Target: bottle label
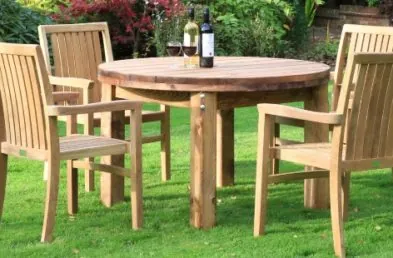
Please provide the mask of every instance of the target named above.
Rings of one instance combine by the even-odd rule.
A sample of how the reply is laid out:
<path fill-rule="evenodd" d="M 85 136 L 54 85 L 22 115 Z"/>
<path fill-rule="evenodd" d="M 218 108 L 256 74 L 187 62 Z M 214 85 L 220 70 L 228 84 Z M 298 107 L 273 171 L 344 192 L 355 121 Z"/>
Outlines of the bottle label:
<path fill-rule="evenodd" d="M 184 36 L 184 46 L 191 46 L 191 39 L 189 34 L 187 33 L 185 33 Z"/>
<path fill-rule="evenodd" d="M 202 36 L 202 57 L 214 57 L 214 34 L 212 33 L 203 33 Z"/>

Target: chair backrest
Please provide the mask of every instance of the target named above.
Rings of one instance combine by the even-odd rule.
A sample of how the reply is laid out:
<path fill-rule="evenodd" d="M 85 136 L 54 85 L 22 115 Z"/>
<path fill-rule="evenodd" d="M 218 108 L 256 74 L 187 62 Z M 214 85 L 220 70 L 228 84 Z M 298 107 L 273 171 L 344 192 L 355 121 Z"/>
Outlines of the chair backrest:
<path fill-rule="evenodd" d="M 360 160 L 383 159 L 393 156 L 393 116 L 393 54 L 363 54 L 353 54 L 354 58 L 346 72 L 343 85 L 343 89 L 338 104 L 337 112 L 348 115 L 345 127 L 347 134 L 346 143 L 345 160 Z M 351 100 L 350 91 L 355 92 Z M 350 107 L 350 112 L 348 112 L 348 107 Z M 344 146 L 343 141 L 340 142 Z"/>
<path fill-rule="evenodd" d="M 46 114 L 46 105 L 53 105 L 52 91 L 46 71 L 42 53 L 39 45 L 28 45 L 0 43 L 0 85 L 1 109 L 3 116 L 0 118 L 3 129 L 0 133 L 2 149 L 5 145 L 13 147 L 17 149 L 36 150 L 48 150 L 50 141 L 48 134 L 48 117 Z"/>
<path fill-rule="evenodd" d="M 356 52 L 377 53 L 393 53 L 393 27 L 372 26 L 345 24 L 343 28 L 336 62 L 333 93 L 332 110 L 336 110 L 337 104 L 339 97 L 341 86 L 343 82 L 344 73 L 347 60 L 347 57 Z"/>
<path fill-rule="evenodd" d="M 42 25 L 38 27 L 39 32 L 40 44 L 44 52 L 44 56 L 48 73 L 52 75 L 63 77 L 75 77 L 89 79 L 95 81 L 95 86 L 93 89 L 92 99 L 87 102 L 101 102 L 101 86 L 97 79 L 97 73 L 98 65 L 104 62 L 113 61 L 112 49 L 107 22 L 101 22 L 99 23 L 70 24 L 52 25 Z M 60 89 L 55 89 L 58 91 L 69 91 L 69 88 L 65 87 Z M 82 93 L 78 104 L 82 104 Z M 51 62 L 51 53 L 53 57 L 53 62 Z M 50 52 L 50 45 L 52 51 Z M 52 71 L 52 65 L 54 68 Z"/>

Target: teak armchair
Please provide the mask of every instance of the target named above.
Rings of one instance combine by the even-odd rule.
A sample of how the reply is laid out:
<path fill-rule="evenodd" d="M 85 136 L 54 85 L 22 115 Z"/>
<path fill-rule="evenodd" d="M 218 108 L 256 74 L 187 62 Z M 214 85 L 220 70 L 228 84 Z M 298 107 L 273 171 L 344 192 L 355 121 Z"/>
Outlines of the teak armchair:
<path fill-rule="evenodd" d="M 345 257 L 343 229 L 343 212 L 348 209 L 349 189 L 343 184 L 351 171 L 393 167 L 393 147 L 389 143 L 393 142 L 393 54 L 355 54 L 350 56 L 335 113 L 321 113 L 308 111 L 285 106 L 266 104 L 259 104 L 259 126 L 255 202 L 254 235 L 257 236 L 264 233 L 266 216 L 268 183 L 305 178 L 330 177 L 330 198 L 334 248 L 336 255 Z M 332 125 L 333 130 L 331 143 L 291 144 L 277 147 L 272 144 L 275 122 L 278 117 Z M 274 158 L 307 165 L 321 169 L 305 172 L 269 175 L 270 164 Z"/>
<path fill-rule="evenodd" d="M 393 53 L 393 27 L 381 26 L 368 26 L 364 25 L 344 24 L 342 32 L 335 67 L 335 71 L 331 73 L 331 78 L 333 81 L 333 85 L 331 109 L 332 111 L 336 110 L 341 90 L 341 86 L 343 82 L 344 74 L 348 61 L 348 57 L 352 55 L 356 52 L 371 53 Z M 284 141 L 279 139 L 280 135 L 280 129 L 279 124 L 287 124 L 287 125 L 304 127 L 304 123 L 301 121 L 294 122 L 288 119 L 280 118 L 275 130 L 276 139 L 274 140 L 277 145 Z M 279 163 L 277 159 L 273 164 L 273 173 L 275 174 L 279 173 Z M 346 188 L 350 188 L 350 175 L 349 173 L 344 182 Z M 346 219 L 347 215 L 345 210 L 344 215 L 344 219 Z M 331 125 L 330 129 L 334 128 Z"/>
<path fill-rule="evenodd" d="M 96 168 L 101 171 L 131 177 L 132 225 L 134 229 L 142 227 L 142 197 L 141 152 L 141 103 L 126 101 L 120 101 L 69 106 L 54 106 L 54 98 L 40 47 L 36 45 L 23 45 L 0 43 L 0 144 L 0 217 L 3 210 L 7 171 L 7 159 L 8 155 L 27 158 L 47 162 L 49 175 L 48 175 L 44 217 L 41 242 L 51 241 L 54 226 L 59 184 L 60 160 L 68 160 L 72 163 L 78 159 L 98 156 L 131 154 L 131 169 L 101 164 L 95 164 Z M 109 112 L 129 109 L 131 113 L 131 142 L 98 136 L 86 135 L 70 135 L 58 138 L 57 121 L 57 116 L 74 116 L 78 114 L 90 114 L 94 112 Z M 74 184 L 68 182 L 69 202 L 69 207 L 75 205 L 77 190 Z M 77 181 L 76 172 L 67 180 Z"/>
<path fill-rule="evenodd" d="M 101 22 L 97 23 L 72 24 L 52 25 L 42 25 L 38 27 L 40 44 L 44 52 L 44 57 L 48 73 L 60 78 L 54 78 L 58 83 L 54 91 L 79 92 L 80 96 L 78 100 L 79 104 L 95 103 L 101 101 L 101 85 L 97 78 L 97 73 L 98 65 L 104 62 L 108 62 L 113 61 L 112 49 L 107 22 Z M 160 122 L 161 132 L 157 135 L 143 137 L 142 143 L 161 142 L 161 170 L 162 180 L 166 181 L 170 179 L 170 108 L 161 104 L 161 111 L 142 111 L 142 123 L 153 122 Z M 101 115 L 97 113 L 92 116 L 78 116 L 77 119 L 78 124 L 83 124 L 85 133 L 92 135 L 94 127 L 100 126 Z M 67 77 L 71 77 L 84 78 L 92 81 L 90 85 L 65 85 L 61 82 Z M 85 170 L 85 190 L 90 191 L 94 190 L 94 174 L 92 170 Z M 80 166 L 80 169 L 89 165 L 87 164 Z M 51 53 L 53 56 L 53 62 L 51 62 Z M 126 112 L 126 116 L 129 117 L 129 112 Z M 89 163 L 92 159 L 85 161 Z M 59 119 L 65 119 L 61 117 Z"/>
<path fill-rule="evenodd" d="M 345 24 L 342 31 L 336 62 L 335 70 L 332 75 L 334 84 L 332 95 L 332 110 L 336 110 L 342 83 L 343 83 L 344 73 L 348 58 L 356 52 L 369 53 L 393 53 L 393 27 L 383 26 L 369 26 L 363 25 Z"/>

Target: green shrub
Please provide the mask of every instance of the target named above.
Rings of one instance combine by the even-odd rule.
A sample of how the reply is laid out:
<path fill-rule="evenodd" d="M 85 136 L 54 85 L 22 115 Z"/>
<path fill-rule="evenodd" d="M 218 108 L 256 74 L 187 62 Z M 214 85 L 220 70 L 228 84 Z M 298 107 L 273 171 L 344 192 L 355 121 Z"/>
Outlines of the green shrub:
<path fill-rule="evenodd" d="M 380 0 L 367 0 L 367 3 L 369 7 L 378 7 L 380 4 Z"/>
<path fill-rule="evenodd" d="M 212 21 L 215 32 L 215 49 L 216 55 L 237 56 L 283 56 L 292 55 L 299 49 L 303 48 L 308 39 L 308 29 L 304 9 L 304 5 L 299 3 L 299 0 L 217 0 L 213 1 L 197 0 L 186 0 L 184 5 L 188 6 L 192 3 L 196 10 L 196 20 L 199 25 L 201 22 L 203 6 L 208 3 L 212 14 Z M 182 13 L 177 17 L 173 17 L 170 19 L 157 19 L 158 15 L 155 18 L 154 45 L 156 46 L 158 55 L 165 55 L 165 44 L 170 40 L 175 40 L 182 41 L 182 34 L 184 25 L 187 20 L 186 13 Z"/>
<path fill-rule="evenodd" d="M 17 43 L 38 43 L 38 33 L 37 29 L 38 25 L 42 24 L 46 24 L 51 22 L 50 18 L 44 16 L 30 9 L 23 7 L 18 3 L 13 0 L 0 0 L 0 41 L 6 42 Z"/>
<path fill-rule="evenodd" d="M 157 56 L 163 56 L 167 55 L 166 50 L 166 46 L 167 42 L 172 41 L 177 41 L 182 43 L 183 39 L 183 29 L 188 20 L 186 12 L 179 12 L 174 15 L 170 17 L 166 16 L 164 10 L 160 10 L 156 8 L 153 15 L 154 23 L 154 36 L 151 43 L 155 46 Z M 197 14 L 199 16 L 199 8 Z"/>
<path fill-rule="evenodd" d="M 44 14 L 50 14 L 57 11 L 58 9 L 58 5 L 61 4 L 66 4 L 70 1 L 66 0 L 17 0 L 20 4 L 34 10 Z"/>
<path fill-rule="evenodd" d="M 217 0 L 210 4 L 213 13 L 216 31 L 217 51 L 217 55 L 242 55 L 265 56 L 284 56 L 289 52 L 293 52 L 307 40 L 307 25 L 303 22 L 298 22 L 304 20 L 304 9 L 298 12 L 297 5 L 281 0 Z"/>
<path fill-rule="evenodd" d="M 313 44 L 310 45 L 308 49 L 299 55 L 298 54 L 298 58 L 319 62 L 322 62 L 327 64 L 331 66 L 335 66 L 336 57 L 338 52 L 339 40 L 334 40 L 329 42 L 323 41 L 317 42 Z"/>

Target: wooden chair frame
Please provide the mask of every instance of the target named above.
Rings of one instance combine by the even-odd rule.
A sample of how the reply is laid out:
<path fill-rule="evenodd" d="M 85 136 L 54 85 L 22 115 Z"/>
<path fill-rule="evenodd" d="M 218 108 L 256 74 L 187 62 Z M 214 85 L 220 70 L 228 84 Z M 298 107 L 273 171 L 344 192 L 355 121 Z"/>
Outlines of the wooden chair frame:
<path fill-rule="evenodd" d="M 290 107 L 271 104 L 258 104 L 259 116 L 259 126 L 255 202 L 254 236 L 264 234 L 267 203 L 267 188 L 269 183 L 287 180 L 324 177 L 329 177 L 332 227 L 335 254 L 341 257 L 345 257 L 343 222 L 348 209 L 349 189 L 346 185 L 350 172 L 371 169 L 393 167 L 393 148 L 384 143 L 393 141 L 393 108 L 391 104 L 393 100 L 393 54 L 356 53 L 350 55 L 344 78 L 336 111 L 332 113 L 325 113 L 313 112 Z M 284 146 L 274 146 L 273 142 L 276 120 L 280 118 L 291 119 L 333 125 L 332 143 L 292 144 Z M 280 159 L 315 167 L 320 169 L 306 172 L 279 174 L 269 174 L 274 159 Z"/>
<path fill-rule="evenodd" d="M 40 44 L 44 52 L 44 57 L 48 74 L 53 74 L 57 77 L 51 77 L 57 91 L 77 91 L 80 95 L 79 102 L 85 104 L 97 102 L 101 102 L 101 85 L 97 78 L 97 66 L 102 62 L 109 62 L 113 61 L 113 55 L 108 26 L 106 22 L 99 22 L 95 23 L 51 25 L 42 25 L 38 27 Z M 160 122 L 161 132 L 157 135 L 143 137 L 142 143 L 150 143 L 159 141 L 161 144 L 161 177 L 164 182 L 170 179 L 170 110 L 168 106 L 161 105 L 160 111 L 142 111 L 142 123 L 153 122 Z M 93 135 L 94 127 L 100 127 L 100 117 L 86 115 L 77 117 L 78 124 L 83 124 L 85 133 Z M 94 191 L 94 175 L 93 170 L 85 169 L 85 191 Z M 77 84 L 71 84 L 62 82 L 69 80 L 64 77 L 74 77 L 83 78 L 91 80 L 89 86 Z M 51 66 L 48 38 L 50 38 L 52 48 L 54 63 L 54 67 Z M 90 166 L 92 159 L 88 159 L 85 164 L 78 164 L 82 169 Z M 74 128 L 69 128 L 68 131 L 76 130 Z M 103 50 L 103 57 L 101 51 Z"/>
<path fill-rule="evenodd" d="M 55 220 L 61 160 L 66 160 L 70 163 L 77 163 L 79 158 L 112 155 L 122 155 L 130 152 L 131 158 L 131 169 L 101 164 L 94 164 L 94 169 L 109 173 L 113 173 L 131 178 L 132 226 L 135 230 L 142 226 L 142 201 L 141 128 L 141 103 L 129 101 L 116 101 L 108 103 L 97 103 L 84 105 L 62 106 L 54 105 L 56 98 L 53 94 L 49 78 L 47 74 L 41 48 L 37 45 L 25 45 L 0 43 L 0 182 L 0 218 L 2 213 L 5 194 L 8 155 L 44 161 L 48 167 L 47 191 L 45 205 L 44 219 L 41 242 L 51 241 Z M 131 142 L 98 136 L 78 135 L 71 135 L 59 138 L 57 128 L 57 116 L 75 116 L 79 114 L 91 114 L 95 112 L 110 112 L 130 109 L 131 114 L 130 121 L 132 125 L 130 129 Z M 70 214 L 75 209 L 77 189 L 74 184 L 68 183 L 68 209 Z M 68 180 L 77 182 L 77 172 L 74 168 L 68 176 Z M 75 83 L 84 84 L 85 80 L 70 79 L 70 85 Z"/>
<path fill-rule="evenodd" d="M 333 81 L 332 101 L 331 108 L 332 111 L 336 110 L 337 105 L 343 81 L 345 68 L 347 63 L 348 57 L 356 52 L 371 53 L 393 53 L 393 28 L 384 26 L 369 26 L 363 25 L 345 24 L 342 31 L 336 62 L 335 71 L 331 73 L 331 78 Z M 276 145 L 280 145 L 283 143 L 288 142 L 288 140 L 280 139 L 280 125 L 282 124 L 300 127 L 304 127 L 304 121 L 295 121 L 283 118 L 277 118 L 278 122 L 275 128 L 275 135 L 276 137 L 274 141 Z M 279 160 L 275 160 L 272 164 L 272 170 L 274 174 L 279 174 Z M 350 188 L 350 174 L 346 179 L 345 185 Z M 334 126 L 330 126 L 330 130 L 332 130 Z"/>

